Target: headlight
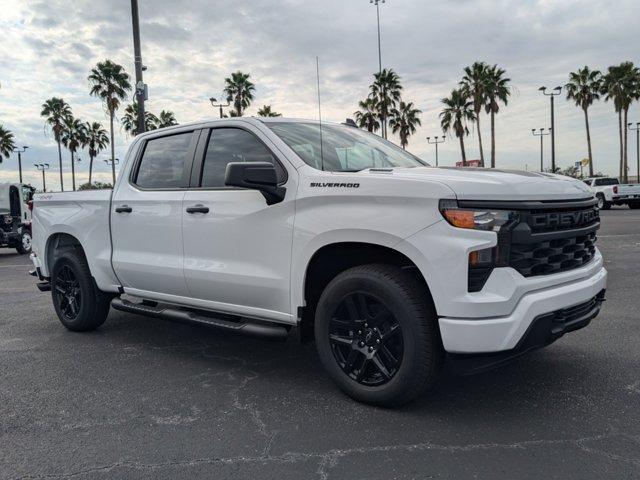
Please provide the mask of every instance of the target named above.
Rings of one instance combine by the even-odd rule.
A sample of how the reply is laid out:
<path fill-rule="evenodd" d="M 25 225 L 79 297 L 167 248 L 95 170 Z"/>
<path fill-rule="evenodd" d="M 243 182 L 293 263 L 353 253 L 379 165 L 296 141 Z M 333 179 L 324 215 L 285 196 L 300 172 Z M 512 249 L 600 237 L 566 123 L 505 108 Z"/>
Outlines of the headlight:
<path fill-rule="evenodd" d="M 439 206 L 441 213 L 448 223 L 455 227 L 460 228 L 495 232 L 497 236 L 497 243 L 495 247 L 471 251 L 468 260 L 468 292 L 477 292 L 481 290 L 495 267 L 508 266 L 510 245 L 510 229 L 519 222 L 519 215 L 517 211 L 474 208 L 460 208 L 456 200 L 441 200 Z"/>
<path fill-rule="evenodd" d="M 453 226 L 460 228 L 498 232 L 502 226 L 507 224 L 516 219 L 518 215 L 515 211 L 503 210 L 489 210 L 460 208 L 455 200 L 440 200 L 440 210 L 444 218 Z"/>

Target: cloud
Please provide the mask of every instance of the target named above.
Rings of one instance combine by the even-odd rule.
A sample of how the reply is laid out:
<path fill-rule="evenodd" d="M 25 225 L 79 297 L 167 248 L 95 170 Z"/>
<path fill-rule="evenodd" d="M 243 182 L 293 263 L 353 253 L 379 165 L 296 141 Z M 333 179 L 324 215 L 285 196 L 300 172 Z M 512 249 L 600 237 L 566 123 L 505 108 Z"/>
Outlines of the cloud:
<path fill-rule="evenodd" d="M 320 57 L 323 110 L 326 120 L 341 121 L 352 115 L 378 67 L 377 37 L 375 8 L 366 1 L 240 0 L 231 3 L 202 0 L 142 0 L 140 6 L 143 56 L 150 93 L 150 110 L 172 109 L 180 122 L 218 116 L 206 100 L 211 96 L 221 96 L 225 76 L 239 69 L 250 72 L 257 89 L 250 115 L 265 103 L 288 116 L 317 118 L 315 56 Z M 404 0 L 381 3 L 382 57 L 384 65 L 392 67 L 402 76 L 405 97 L 423 110 L 421 127 L 410 142 L 410 150 L 432 162 L 434 154 L 424 137 L 441 133 L 438 120 L 441 98 L 457 85 L 463 67 L 479 59 L 505 67 L 517 91 L 496 119 L 498 166 L 535 169 L 539 162 L 539 145 L 530 128 L 549 127 L 549 102 L 536 90 L 542 84 L 552 86 L 565 84 L 568 72 L 584 65 L 601 68 L 625 60 L 638 61 L 636 24 L 640 11 L 638 1 L 618 0 L 615 6 L 601 0 L 470 0 L 451 2 L 425 2 L 421 0 Z M 109 57 L 134 74 L 129 3 L 91 0 L 26 2 L 6 0 L 0 25 L 4 35 L 0 47 L 0 122 L 15 133 L 19 143 L 31 146 L 30 158 L 52 162 L 51 179 L 57 164 L 57 147 L 45 130 L 39 114 L 42 102 L 55 94 L 70 102 L 75 115 L 85 120 L 108 122 L 101 101 L 88 95 L 87 76 L 94 63 Z M 557 100 L 557 162 L 565 167 L 586 155 L 583 114 L 569 102 Z M 591 119 L 596 168 L 615 175 L 617 163 L 617 120 L 611 105 L 601 101 L 592 108 Z M 442 164 L 453 164 L 460 156 L 457 142 L 450 138 L 440 149 Z M 129 141 L 116 124 L 116 153 L 121 159 Z M 469 155 L 477 157 L 477 139 L 474 132 L 467 140 Z M 10 175 L 16 165 L 14 158 L 0 165 L 3 175 Z M 489 145 L 488 120 L 483 118 L 484 145 Z M 637 104 L 632 109 L 629 120 L 640 121 Z"/>

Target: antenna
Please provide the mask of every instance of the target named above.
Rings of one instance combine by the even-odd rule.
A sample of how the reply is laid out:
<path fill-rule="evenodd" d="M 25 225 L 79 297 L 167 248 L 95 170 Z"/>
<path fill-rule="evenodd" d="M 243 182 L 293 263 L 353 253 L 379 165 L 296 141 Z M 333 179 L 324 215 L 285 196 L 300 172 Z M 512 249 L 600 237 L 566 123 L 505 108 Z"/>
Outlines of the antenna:
<path fill-rule="evenodd" d="M 320 86 L 319 58 L 320 57 L 316 56 L 317 78 L 318 107 L 319 117 L 320 144 L 321 166 L 321 170 L 324 171 L 323 145 L 322 119 L 321 103 Z"/>

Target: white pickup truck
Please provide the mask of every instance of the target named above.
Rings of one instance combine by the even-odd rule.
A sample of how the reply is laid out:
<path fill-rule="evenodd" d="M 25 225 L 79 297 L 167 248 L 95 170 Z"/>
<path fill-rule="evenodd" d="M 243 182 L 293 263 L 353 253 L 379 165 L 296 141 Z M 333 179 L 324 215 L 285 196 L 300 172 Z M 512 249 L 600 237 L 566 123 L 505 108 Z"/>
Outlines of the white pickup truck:
<path fill-rule="evenodd" d="M 493 367 L 533 349 L 550 344 L 565 333 L 583 327 L 599 313 L 608 276 L 595 243 L 600 220 L 593 195 L 584 183 L 558 175 L 483 169 L 434 168 L 387 141 L 351 126 L 297 120 L 240 118 L 171 127 L 138 135 L 130 146 L 114 190 L 43 194 L 35 196 L 33 261 L 41 290 L 51 290 L 55 309 L 62 323 L 72 331 L 94 330 L 105 321 L 109 308 L 270 338 L 286 338 L 293 326 L 303 340 L 315 340 L 322 364 L 341 389 L 358 400 L 390 407 L 411 401 L 433 383 L 445 362 L 464 374 Z"/>
<path fill-rule="evenodd" d="M 640 208 L 640 184 L 620 184 L 618 178 L 612 177 L 597 177 L 583 180 L 590 187 L 592 192 L 597 198 L 599 208 L 606 210 L 610 209 L 612 205 L 627 205 L 632 209 L 636 209 Z"/>

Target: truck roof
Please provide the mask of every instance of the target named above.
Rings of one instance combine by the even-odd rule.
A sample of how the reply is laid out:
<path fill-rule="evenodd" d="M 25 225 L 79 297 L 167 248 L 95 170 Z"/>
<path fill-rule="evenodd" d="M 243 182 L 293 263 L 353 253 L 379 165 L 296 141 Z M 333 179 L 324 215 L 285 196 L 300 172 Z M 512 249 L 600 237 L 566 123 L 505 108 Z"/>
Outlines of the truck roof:
<path fill-rule="evenodd" d="M 148 131 L 136 136 L 136 139 L 145 137 L 151 135 L 160 131 L 165 132 L 169 132 L 173 130 L 179 130 L 191 127 L 200 127 L 204 128 L 221 123 L 228 124 L 235 124 L 250 123 L 255 125 L 257 123 L 277 123 L 281 122 L 294 123 L 314 123 L 319 124 L 318 120 L 296 118 L 274 117 L 230 117 L 228 118 L 203 120 L 185 123 L 173 126 Z M 327 122 L 323 121 L 322 124 L 333 125 L 338 125 L 336 122 Z"/>

